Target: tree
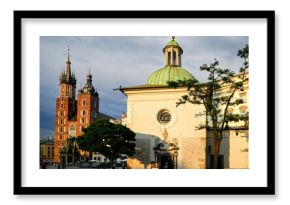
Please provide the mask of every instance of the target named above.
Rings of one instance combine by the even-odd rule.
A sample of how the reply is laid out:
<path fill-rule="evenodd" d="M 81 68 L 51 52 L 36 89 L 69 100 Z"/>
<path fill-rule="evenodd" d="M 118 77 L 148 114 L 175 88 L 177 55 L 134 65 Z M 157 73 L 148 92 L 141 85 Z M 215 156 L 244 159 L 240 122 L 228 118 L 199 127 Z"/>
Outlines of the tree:
<path fill-rule="evenodd" d="M 122 125 L 112 123 L 106 120 L 98 120 L 93 123 L 88 127 L 83 129 L 84 134 L 77 139 L 78 146 L 81 150 L 93 152 L 97 152 L 103 155 L 110 160 L 111 164 L 114 165 L 117 158 L 121 157 L 121 153 L 132 157 L 135 153 L 135 143 L 132 143 L 132 141 L 135 141 L 135 133 L 128 128 Z"/>
<path fill-rule="evenodd" d="M 169 87 L 176 88 L 180 86 L 186 86 L 188 89 L 188 94 L 183 96 L 177 103 L 178 106 L 187 102 L 194 104 L 202 105 L 205 107 L 206 123 L 198 126 L 197 129 L 208 129 L 213 131 L 214 141 L 214 163 L 213 167 L 217 169 L 220 146 L 223 137 L 223 133 L 229 122 L 247 121 L 248 115 L 235 114 L 227 112 L 229 107 L 238 105 L 244 103 L 244 99 L 236 98 L 234 96 L 237 91 L 244 91 L 244 85 L 248 80 L 248 45 L 244 45 L 246 46 L 238 51 L 237 56 L 241 57 L 244 60 L 243 65 L 240 69 L 239 74 L 227 69 L 219 67 L 219 61 L 215 59 L 214 62 L 209 65 L 205 64 L 200 66 L 200 70 L 208 72 L 208 82 L 202 83 L 196 80 L 186 80 L 172 81 L 168 82 Z M 226 94 L 220 95 L 218 93 L 221 88 L 225 89 L 227 88 Z"/>

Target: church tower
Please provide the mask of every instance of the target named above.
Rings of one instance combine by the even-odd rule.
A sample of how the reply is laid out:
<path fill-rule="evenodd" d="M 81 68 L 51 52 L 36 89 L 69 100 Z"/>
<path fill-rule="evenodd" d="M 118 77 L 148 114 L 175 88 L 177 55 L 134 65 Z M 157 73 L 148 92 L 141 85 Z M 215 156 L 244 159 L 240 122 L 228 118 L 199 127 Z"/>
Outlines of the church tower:
<path fill-rule="evenodd" d="M 98 118 L 99 112 L 99 101 L 98 92 L 97 92 L 92 84 L 92 76 L 90 72 L 87 74 L 86 83 L 81 90 L 78 91 L 77 103 L 78 101 L 77 110 L 78 110 L 77 117 L 77 125 L 78 123 L 77 136 L 83 135 L 82 134 L 82 128 L 85 128 Z"/>
<path fill-rule="evenodd" d="M 55 133 L 54 160 L 56 163 L 60 163 L 60 151 L 66 144 L 68 137 L 68 125 L 70 120 L 74 120 L 77 110 L 75 96 L 76 83 L 76 79 L 74 74 L 71 70 L 71 63 L 69 53 L 70 50 L 68 48 L 68 54 L 67 58 L 65 71 L 61 72 L 59 80 L 59 95 L 56 99 Z"/>

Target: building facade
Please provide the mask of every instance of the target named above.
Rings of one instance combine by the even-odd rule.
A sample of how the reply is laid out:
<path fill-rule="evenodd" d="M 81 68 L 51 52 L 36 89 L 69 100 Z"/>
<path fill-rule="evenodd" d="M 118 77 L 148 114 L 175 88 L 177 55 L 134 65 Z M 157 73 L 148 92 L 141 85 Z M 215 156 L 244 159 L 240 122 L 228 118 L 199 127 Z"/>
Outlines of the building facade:
<path fill-rule="evenodd" d="M 45 168 L 48 165 L 54 162 L 54 142 L 53 138 L 49 137 L 48 138 L 42 139 L 40 141 L 40 166 L 41 168 Z"/>
<path fill-rule="evenodd" d="M 163 49 L 164 57 L 164 66 L 149 76 L 145 85 L 120 88 L 120 91 L 124 93 L 127 97 L 127 111 L 126 118 L 122 117 L 122 123 L 124 124 L 136 133 L 136 154 L 134 160 L 135 164 L 128 165 L 133 168 L 147 168 L 153 162 L 157 164 L 158 168 L 165 168 L 200 169 L 211 168 L 213 156 L 213 137 L 211 131 L 206 129 L 197 130 L 196 127 L 206 122 L 206 116 L 201 114 L 206 112 L 204 106 L 187 103 L 176 107 L 176 104 L 181 97 L 188 94 L 187 87 L 179 87 L 175 89 L 168 88 L 167 81 L 190 80 L 196 79 L 186 69 L 182 67 L 182 58 L 183 50 L 174 37 L 166 45 Z M 225 136 L 221 144 L 220 157 L 220 168 L 248 168 L 248 128 L 239 123 L 232 125 L 234 128 L 225 131 Z M 247 101 L 243 105 L 238 108 L 230 108 L 232 112 L 236 111 L 248 113 Z M 247 99 L 248 84 L 243 92 L 236 93 L 237 96 Z M 221 95 L 228 88 L 223 88 L 217 95 Z"/>
<path fill-rule="evenodd" d="M 78 92 L 76 96 L 76 79 L 75 75 L 71 70 L 71 63 L 69 53 L 67 58 L 65 71 L 61 72 L 59 82 L 59 95 L 56 99 L 55 130 L 54 153 L 54 163 L 71 163 L 77 160 L 76 158 L 77 146 L 73 139 L 83 134 L 82 129 L 85 128 L 100 117 L 109 117 L 99 112 L 99 98 L 98 93 L 95 89 L 92 83 L 92 76 L 89 71 L 88 75 L 87 73 L 86 83 Z M 78 153 L 80 158 L 88 157 L 89 153 L 80 151 Z"/>

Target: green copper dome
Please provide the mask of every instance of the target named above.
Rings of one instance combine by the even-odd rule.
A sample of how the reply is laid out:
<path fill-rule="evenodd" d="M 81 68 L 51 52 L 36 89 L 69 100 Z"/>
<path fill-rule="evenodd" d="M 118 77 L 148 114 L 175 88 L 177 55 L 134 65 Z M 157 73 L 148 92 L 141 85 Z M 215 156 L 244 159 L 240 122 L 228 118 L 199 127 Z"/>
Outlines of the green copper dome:
<path fill-rule="evenodd" d="M 180 47 L 177 41 L 174 40 L 176 39 L 173 39 L 169 41 L 166 45 L 167 46 L 176 46 Z"/>
<path fill-rule="evenodd" d="M 168 65 L 164 67 L 160 69 L 159 69 L 152 74 L 150 76 L 147 80 L 147 85 L 167 85 L 168 80 L 169 81 L 186 80 L 195 79 L 187 70 L 181 67 L 175 66 L 168 66 Z"/>
<path fill-rule="evenodd" d="M 182 55 L 183 51 L 179 44 L 175 39 L 175 37 L 171 37 L 173 38 L 167 43 L 163 49 L 163 53 L 167 47 L 178 47 L 181 51 L 181 53 Z"/>

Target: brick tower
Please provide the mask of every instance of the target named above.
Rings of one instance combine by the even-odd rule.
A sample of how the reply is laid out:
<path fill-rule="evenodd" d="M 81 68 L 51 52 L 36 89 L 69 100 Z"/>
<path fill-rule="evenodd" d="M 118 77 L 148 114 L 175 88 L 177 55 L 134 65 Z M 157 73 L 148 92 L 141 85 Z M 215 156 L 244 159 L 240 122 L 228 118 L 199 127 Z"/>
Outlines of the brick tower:
<path fill-rule="evenodd" d="M 87 81 L 84 87 L 78 91 L 77 101 L 75 96 L 76 90 L 76 79 L 75 74 L 71 72 L 71 63 L 68 48 L 68 54 L 65 71 L 61 72 L 59 84 L 59 89 L 60 93 L 58 97 L 56 97 L 55 133 L 54 154 L 54 163 L 67 162 L 71 162 L 75 161 L 74 156 L 64 155 L 62 154 L 64 150 L 68 153 L 68 143 L 70 138 L 74 138 L 82 135 L 82 128 L 86 128 L 91 123 L 98 118 L 99 112 L 99 100 L 97 91 L 94 88 L 92 84 L 92 76 L 89 71 L 89 73 L 87 76 Z M 88 153 L 79 153 L 82 155 L 88 155 Z"/>

